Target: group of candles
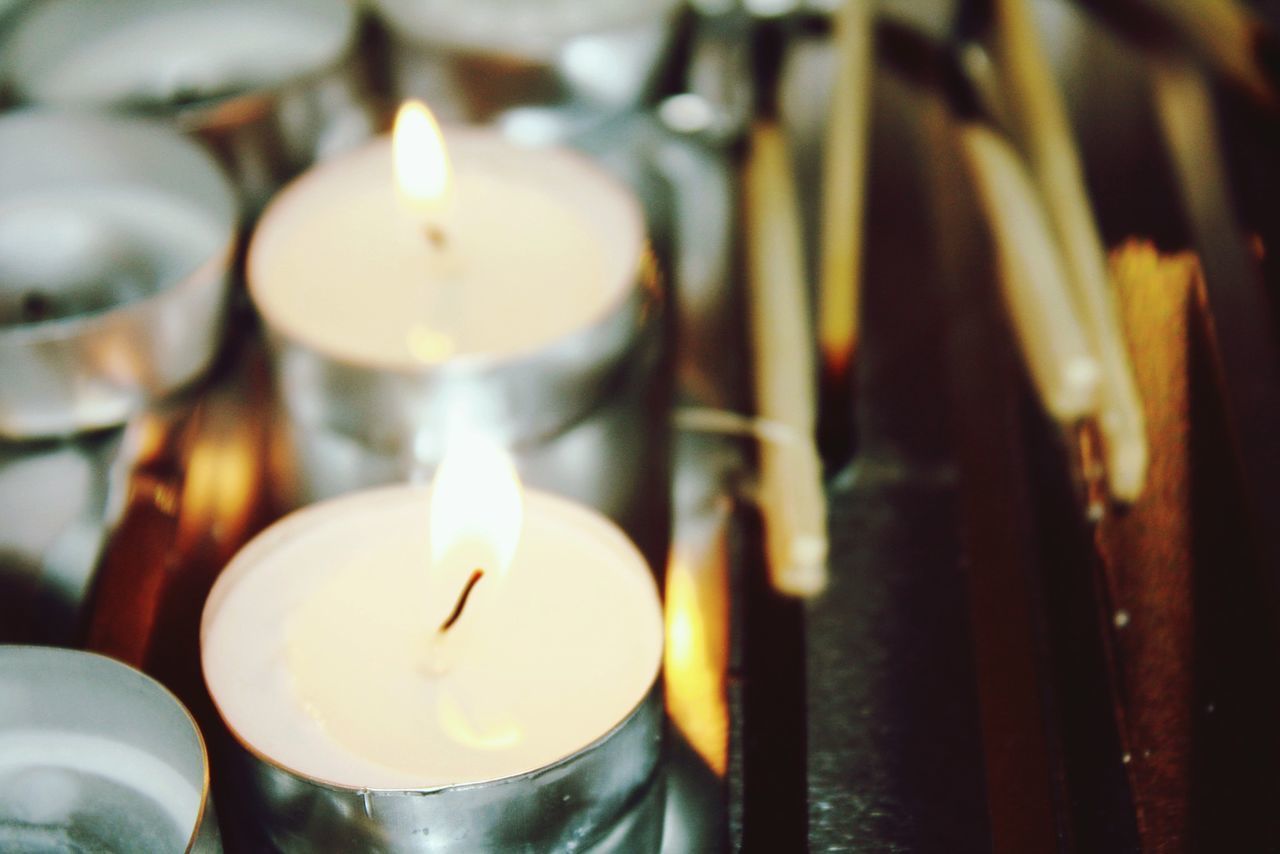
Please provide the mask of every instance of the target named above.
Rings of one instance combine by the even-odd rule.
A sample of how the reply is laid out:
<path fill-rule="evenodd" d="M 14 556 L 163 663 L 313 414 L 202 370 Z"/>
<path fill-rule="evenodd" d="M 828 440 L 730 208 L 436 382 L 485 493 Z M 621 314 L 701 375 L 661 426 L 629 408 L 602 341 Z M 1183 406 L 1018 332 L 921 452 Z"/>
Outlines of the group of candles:
<path fill-rule="evenodd" d="M 219 577 L 205 608 L 201 631 L 202 667 L 214 704 L 251 764 L 266 835 L 282 848 L 306 843 L 315 826 L 270 808 L 281 776 L 315 793 L 333 821 L 388 849 L 428 834 L 428 847 L 595 844 L 654 776 L 658 752 L 663 611 L 649 562 L 613 520 L 579 501 L 523 488 L 502 435 L 471 413 L 435 420 L 409 405 L 404 423 L 383 426 L 442 447 L 431 487 L 407 483 L 348 494 L 292 513 L 245 547 Z M 394 134 L 332 158 L 303 174 L 266 207 L 251 238 L 246 265 L 248 291 L 274 348 L 287 406 L 298 352 L 339 375 L 429 383 L 551 353 L 558 359 L 590 361 L 591 333 L 631 308 L 647 261 L 644 219 L 634 194 L 586 159 L 560 148 L 521 149 L 488 130 L 440 127 L 423 104 L 409 101 L 400 110 Z M 0 177 L 0 367 L 23 387 L 0 395 L 0 430 L 9 438 L 47 437 L 120 423 L 148 399 L 190 382 L 207 366 L 222 317 L 231 251 L 230 190 L 203 153 L 172 131 L 129 119 L 36 111 L 0 119 L 0 147 L 25 174 Z M 47 68 L 32 42 L 13 56 L 32 93 L 146 98 L 152 85 L 200 99 L 222 95 L 219 66 L 189 67 L 185 52 L 168 63 L 182 82 L 159 81 L 135 52 L 147 40 L 182 45 L 175 32 L 203 14 L 220 26 L 225 7 L 156 11 L 142 27 L 88 39 L 71 60 Z M 16 668 L 0 664 L 0 791 L 36 766 L 64 763 L 67 751 L 34 749 L 75 735 L 34 719 Z M 8 816 L 0 796 L 0 836 L 38 832 L 41 810 Z M 275 16 L 297 14 L 296 3 L 249 8 L 266 40 Z M 543 400 L 537 388 L 514 388 L 503 405 L 516 410 Z M 41 27 L 73 8 L 55 1 L 34 18 Z M 137 761 L 114 777 L 151 774 Z M 237 59 L 230 67 L 271 74 Z"/>

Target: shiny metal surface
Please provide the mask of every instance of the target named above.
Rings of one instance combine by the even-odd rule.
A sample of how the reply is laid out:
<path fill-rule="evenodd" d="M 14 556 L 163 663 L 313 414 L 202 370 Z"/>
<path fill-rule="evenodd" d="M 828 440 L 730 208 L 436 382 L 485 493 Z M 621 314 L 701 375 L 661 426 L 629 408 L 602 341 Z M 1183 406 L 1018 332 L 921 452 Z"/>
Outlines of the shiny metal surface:
<path fill-rule="evenodd" d="M 208 0 L 54 0 L 15 17 L 0 52 L 19 58 L 0 66 L 0 88 L 8 88 L 18 102 L 160 117 L 208 145 L 233 177 L 247 212 L 256 214 L 278 188 L 312 162 L 359 142 L 373 133 L 374 118 L 370 110 L 361 67 L 352 54 L 357 26 L 356 10 L 346 0 L 275 0 L 242 6 L 249 13 L 278 9 L 306 17 L 323 47 L 291 67 L 247 76 L 238 63 L 207 60 L 193 47 L 189 59 L 155 62 L 156 80 L 148 82 L 145 92 L 122 93 L 115 98 L 47 89 L 45 65 L 93 48 L 104 24 L 116 27 L 190 8 L 210 7 Z"/>
<path fill-rule="evenodd" d="M 622 3 L 615 0 L 555 0 L 548 2 L 413 3 L 402 0 L 374 0 L 373 6 L 390 35 L 388 56 L 393 92 L 398 97 L 421 97 L 443 116 L 453 120 L 500 123 L 514 135 L 532 141 L 560 139 L 637 107 L 668 44 L 677 3 L 667 0 Z"/>
<path fill-rule="evenodd" d="M 134 792 L 127 815 L 111 810 L 117 793 L 94 783 L 96 775 L 67 769 L 54 781 L 60 762 L 52 759 L 37 784 L 43 787 L 37 802 L 44 820 L 27 815 L 10 825 L 12 815 L 0 815 L 0 838 L 7 849 L 20 851 L 79 850 L 82 843 L 90 850 L 145 850 L 147 840 L 171 839 L 193 854 L 216 854 L 223 849 L 209 793 L 209 775 L 204 743 L 194 722 L 184 707 L 161 684 L 127 666 L 96 654 L 42 647 L 0 646 L 0 736 L 20 730 L 36 730 L 102 738 L 135 748 L 171 769 L 196 791 L 201 802 L 192 824 L 179 831 L 159 808 L 144 809 L 148 796 Z M 1 812 L 16 794 L 7 790 L 0 802 Z M 66 817 L 56 816 L 58 803 L 65 807 Z"/>
<path fill-rule="evenodd" d="M 110 499 L 119 473 L 127 467 L 121 453 L 121 431 L 117 430 L 65 442 L 18 443 L 0 442 L 0 643 L 29 642 L 73 644 L 82 625 L 98 559 L 113 522 Z"/>
<path fill-rule="evenodd" d="M 241 758 L 242 785 L 248 796 L 244 808 L 257 836 L 251 843 L 290 853 L 323 850 L 357 850 L 387 852 L 516 851 L 657 852 L 662 838 L 665 778 L 659 773 L 663 736 L 662 690 L 657 682 L 647 696 L 625 720 L 595 743 L 556 763 L 528 774 L 470 785 L 434 790 L 385 791 L 337 787 L 300 777 L 247 750 Z"/>
<path fill-rule="evenodd" d="M 141 293 L 98 292 L 102 281 L 96 274 L 57 293 L 74 305 L 65 316 L 31 322 L 9 322 L 0 329 L 0 436 L 19 439 L 65 435 L 119 424 L 147 402 L 191 381 L 204 370 L 219 347 L 237 216 L 233 192 L 219 168 L 206 153 L 168 128 L 147 121 L 32 110 L 0 119 L 0 205 L 15 207 L 26 199 L 76 188 L 128 188 L 171 197 L 201 213 L 201 240 L 213 248 L 197 257 L 178 257 L 165 262 L 176 278 L 144 282 Z M 53 230 L 39 243 L 12 241 L 12 247 L 56 265 L 73 266 L 81 262 Z M 28 299 L 22 282 L 0 281 L 0 298 L 16 304 Z M 13 223 L 0 221 L 0 234 Z M 99 237 L 111 240 L 109 230 Z"/>
<path fill-rule="evenodd" d="M 664 565 L 669 536 L 668 437 L 665 367 L 665 299 L 653 259 L 645 255 L 631 289 L 607 316 L 528 355 L 501 359 L 481 357 L 456 359 L 414 371 L 383 370 L 337 360 L 268 329 L 281 401 L 288 419 L 294 487 L 291 503 L 300 504 L 374 484 L 430 478 L 451 436 L 479 430 L 509 448 L 528 483 L 580 501 L 608 515 L 632 537 L 655 568 Z"/>
<path fill-rule="evenodd" d="M 54 498 L 43 504 L 85 505 L 88 518 L 107 512 L 107 565 L 94 576 L 93 556 L 86 556 L 81 570 L 84 589 L 68 599 L 67 619 L 56 642 L 71 643 L 87 609 L 91 646 L 141 665 L 176 690 L 200 717 L 213 754 L 220 817 L 228 847 L 245 837 L 255 813 L 241 807 L 242 778 L 220 761 L 239 750 L 223 751 L 216 713 L 201 706 L 193 626 L 204 595 L 189 592 L 209 583 L 230 550 L 249 535 L 239 522 L 242 503 L 276 490 L 295 494 L 297 482 L 286 464 L 265 483 L 245 472 L 264 463 L 261 450 L 244 449 L 222 437 L 227 424 L 242 430 L 269 419 L 274 402 L 238 373 L 224 371 L 191 397 L 173 398 L 138 417 L 123 442 L 118 432 L 83 437 L 70 444 L 13 445 L 14 453 L 86 457 L 88 494 L 81 464 L 60 463 L 41 469 Z M 695 453 L 681 454 L 677 499 L 681 556 L 667 637 L 678 665 L 665 676 L 668 705 L 679 703 L 678 719 L 667 733 L 660 781 L 646 791 L 648 799 L 629 814 L 646 839 L 653 837 L 648 811 L 659 811 L 664 853 L 720 851 L 725 827 L 724 743 L 728 711 L 723 704 L 725 657 L 728 533 L 722 498 L 744 474 L 741 442 L 693 436 Z M 639 112 L 600 128 L 577 143 L 637 189 L 647 211 L 655 253 L 668 276 L 658 294 L 660 327 L 679 313 L 678 382 L 701 405 L 741 407 L 742 345 L 738 342 L 732 252 L 733 172 L 726 154 L 673 131 Z M 640 429 L 627 413 L 640 412 L 650 430 L 666 436 L 666 405 L 647 412 L 637 404 L 613 411 L 602 427 L 589 418 L 570 428 L 541 459 L 559 459 L 573 473 L 579 457 L 603 454 L 618 432 L 629 435 Z M 665 529 L 671 488 L 665 471 L 638 455 L 616 453 L 606 457 L 613 468 L 590 476 L 627 478 L 638 468 L 651 486 L 637 487 L 636 519 Z M 20 501 L 27 487 L 18 484 L 11 493 L 15 513 L 0 518 L 0 539 L 30 532 L 55 543 L 79 541 L 80 521 L 51 517 L 46 530 Z M 372 458 L 348 438 L 331 434 L 316 441 L 345 447 L 352 470 L 322 468 L 353 478 Z M 56 577 L 24 563 L 34 589 L 21 589 L 52 601 Z M 27 619 L 43 619 L 44 610 L 29 611 L 26 598 L 11 603 Z M 257 342 L 232 334 L 232 347 L 257 349 Z M 626 842 L 622 850 L 657 850 L 648 841 Z M 16 459 L 0 456 L 0 483 Z M 634 538 L 666 541 L 625 524 Z M 271 427 L 285 438 L 287 419 L 277 417 Z M 98 594 L 86 607 L 83 597 L 93 580 Z M 252 324 L 232 321 L 233 330 L 248 332 Z"/>
<path fill-rule="evenodd" d="M 334 65 L 308 78 L 294 81 L 273 90 L 242 95 L 175 110 L 172 117 L 177 127 L 208 145 L 236 182 L 246 214 L 257 215 L 278 189 L 312 163 L 355 146 L 375 133 L 378 120 L 377 110 L 367 102 L 358 64 L 350 57 L 337 59 Z"/>

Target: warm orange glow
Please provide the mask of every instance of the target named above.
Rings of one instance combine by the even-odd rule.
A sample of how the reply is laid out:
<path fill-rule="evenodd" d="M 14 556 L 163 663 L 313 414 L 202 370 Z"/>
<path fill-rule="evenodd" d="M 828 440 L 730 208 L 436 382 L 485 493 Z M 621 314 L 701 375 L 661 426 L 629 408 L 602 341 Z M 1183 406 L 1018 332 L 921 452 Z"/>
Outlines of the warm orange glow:
<path fill-rule="evenodd" d="M 417 216 L 427 220 L 438 218 L 447 208 L 450 200 L 452 180 L 450 163 L 441 130 L 433 114 L 420 100 L 409 100 L 402 105 L 397 113 L 392 136 L 392 151 L 397 191 L 405 205 Z"/>
<path fill-rule="evenodd" d="M 484 569 L 487 589 L 508 570 L 519 542 L 523 521 L 523 491 L 513 460 L 505 450 L 495 444 L 476 437 L 467 437 L 452 442 L 436 474 L 430 502 L 429 528 L 433 566 L 444 573 L 461 567 L 464 577 L 473 567 Z"/>
<path fill-rule="evenodd" d="M 667 707 L 673 721 L 712 770 L 723 776 L 727 767 L 728 711 L 726 684 L 728 638 L 727 561 L 722 542 L 716 541 L 709 548 L 677 550 L 671 557 L 667 573 L 666 596 L 666 642 L 664 658 Z"/>

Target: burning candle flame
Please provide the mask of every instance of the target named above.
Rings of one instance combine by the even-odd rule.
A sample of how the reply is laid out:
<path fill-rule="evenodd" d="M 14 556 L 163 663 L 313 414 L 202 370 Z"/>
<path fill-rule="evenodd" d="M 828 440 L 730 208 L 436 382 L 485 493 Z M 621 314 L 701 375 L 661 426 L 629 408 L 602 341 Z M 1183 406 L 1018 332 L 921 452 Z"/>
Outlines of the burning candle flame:
<path fill-rule="evenodd" d="M 485 602 L 501 591 L 502 582 L 516 552 L 523 523 L 523 499 L 521 486 L 512 458 L 501 448 L 474 436 L 452 442 L 437 472 L 430 499 L 429 514 L 432 604 L 451 608 L 432 634 L 424 662 L 426 672 L 439 677 L 449 672 L 468 644 L 464 637 L 493 629 L 484 625 L 490 606 Z"/>
<path fill-rule="evenodd" d="M 407 208 L 428 223 L 441 216 L 448 206 L 451 193 L 451 168 L 442 133 L 434 116 L 422 101 L 410 100 L 401 105 L 396 117 L 392 137 L 392 153 L 397 191 Z"/>
<path fill-rule="evenodd" d="M 451 573 L 460 569 L 463 579 L 475 569 L 482 569 L 486 575 L 485 585 L 492 588 L 509 567 L 519 542 L 523 520 L 523 500 L 521 483 L 510 455 L 493 443 L 473 436 L 452 442 L 437 471 L 430 500 L 429 521 L 431 554 L 434 568 Z"/>

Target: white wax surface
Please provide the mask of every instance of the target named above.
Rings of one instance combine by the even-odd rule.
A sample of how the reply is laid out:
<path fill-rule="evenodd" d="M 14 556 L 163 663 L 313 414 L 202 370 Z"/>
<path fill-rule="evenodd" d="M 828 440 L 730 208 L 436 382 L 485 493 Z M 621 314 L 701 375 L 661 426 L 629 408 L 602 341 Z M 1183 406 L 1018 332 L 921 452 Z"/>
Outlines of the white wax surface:
<path fill-rule="evenodd" d="M 439 251 L 426 239 L 422 223 L 405 209 L 395 192 L 389 140 L 381 140 L 349 155 L 326 162 L 292 185 L 268 208 L 251 245 L 248 276 L 251 295 L 269 324 L 287 336 L 335 357 L 363 364 L 410 369 L 424 363 L 465 355 L 507 356 L 529 351 L 597 321 L 622 300 L 638 269 L 644 239 L 642 218 L 636 200 L 614 180 L 580 157 L 563 151 L 518 149 L 487 131 L 453 129 L 445 134 L 456 177 L 449 219 L 443 225 L 448 245 Z"/>
<path fill-rule="evenodd" d="M 663 624 L 656 589 L 643 558 L 619 530 L 594 512 L 553 496 L 527 491 L 524 532 L 501 588 L 478 583 L 456 629 L 463 629 L 449 672 L 435 676 L 423 665 L 432 636 L 455 601 L 429 582 L 428 488 L 391 486 L 315 505 L 278 524 L 244 550 L 217 582 L 206 609 L 202 627 L 202 657 L 206 681 L 224 720 L 252 749 L 305 776 L 352 787 L 427 788 L 488 780 L 535 770 L 584 748 L 625 719 L 654 684 L 660 666 Z"/>
<path fill-rule="evenodd" d="M 53 1 L 24 18 L 6 45 L 10 74 L 26 97 L 43 102 L 68 104 L 163 103 L 178 98 L 213 97 L 278 84 L 328 65 L 339 56 L 349 35 L 343 14 L 308 9 L 305 3 L 238 0 L 227 2 L 176 2 L 172 0 L 99 3 Z"/>
<path fill-rule="evenodd" d="M 8 816 L 39 824 L 55 824 L 69 822 L 70 815 L 63 815 L 78 801 L 74 776 L 58 777 L 45 775 L 44 780 L 60 782 L 58 787 L 48 786 L 35 797 L 23 799 L 21 793 L 5 789 L 5 780 L 32 769 L 58 769 L 106 778 L 135 791 L 157 804 L 175 823 L 180 838 L 185 838 L 193 827 L 201 805 L 201 793 L 184 777 L 162 760 L 131 745 L 98 736 L 70 732 L 36 729 L 0 731 L 0 786 L 9 809 L 21 808 L 25 816 Z"/>
<path fill-rule="evenodd" d="M 149 296 L 190 274 L 216 254 L 225 238 L 225 226 L 212 214 L 186 199 L 136 185 L 107 184 L 73 188 L 65 187 L 0 198 L 0 326 L 17 321 L 21 300 L 37 293 L 53 307 L 55 317 L 103 310 Z"/>

